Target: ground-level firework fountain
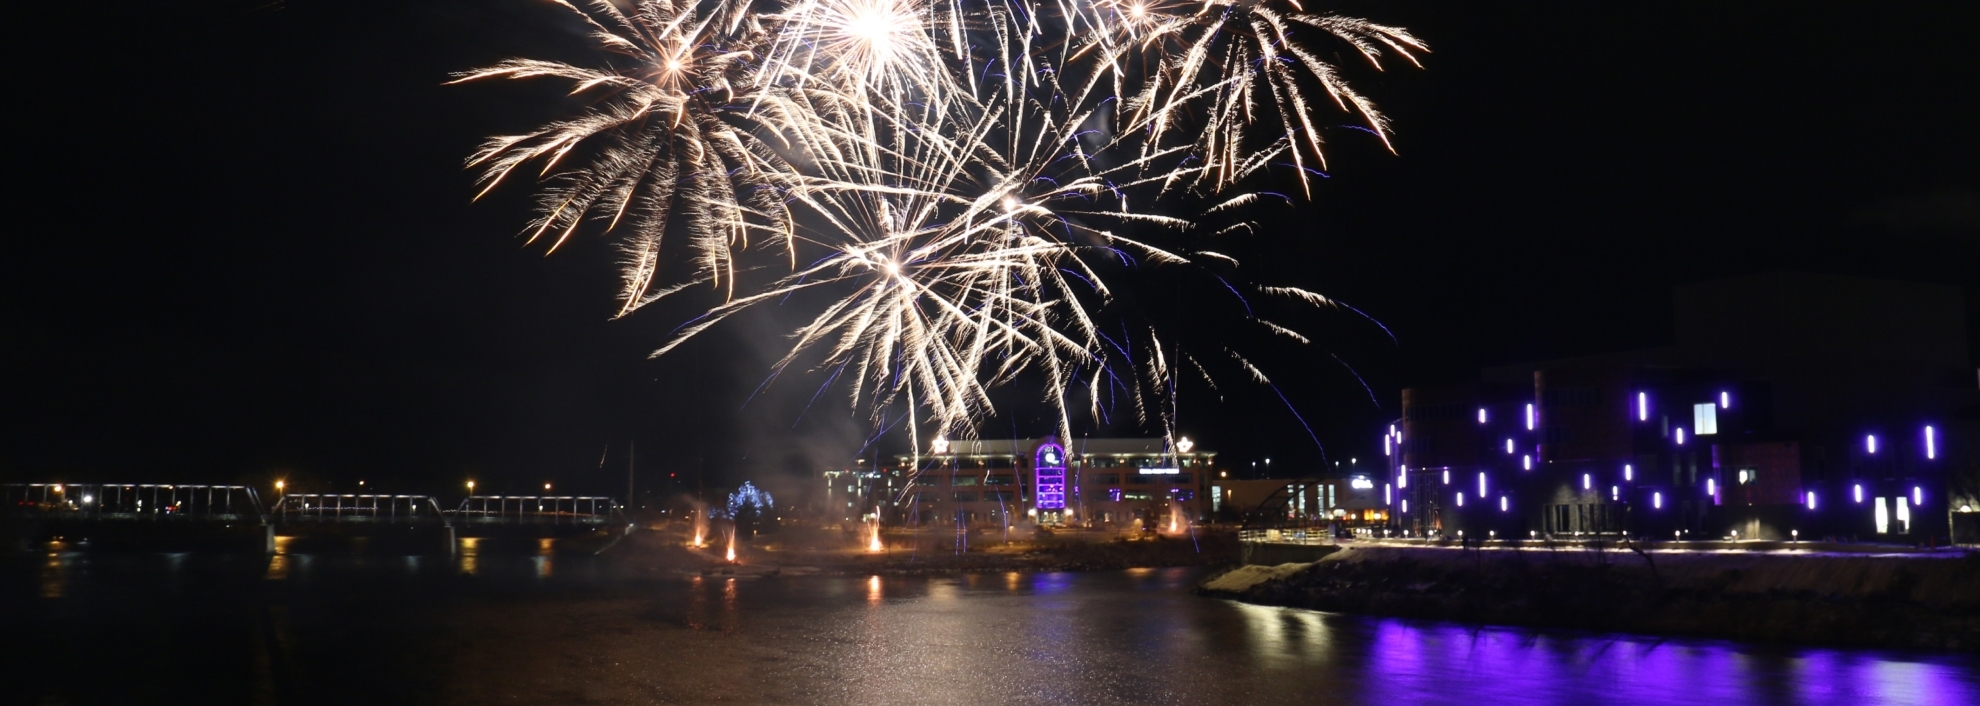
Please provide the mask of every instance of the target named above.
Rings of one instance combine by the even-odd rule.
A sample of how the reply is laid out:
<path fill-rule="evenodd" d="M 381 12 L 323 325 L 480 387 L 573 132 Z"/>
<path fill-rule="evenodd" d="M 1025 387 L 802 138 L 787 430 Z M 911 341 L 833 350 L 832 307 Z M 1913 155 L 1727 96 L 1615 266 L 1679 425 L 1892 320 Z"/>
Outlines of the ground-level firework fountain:
<path fill-rule="evenodd" d="M 732 563 L 736 561 L 737 557 L 736 543 L 737 541 L 737 533 L 733 526 L 729 532 L 728 541 L 728 545 L 726 553 L 726 560 Z"/>
<path fill-rule="evenodd" d="M 693 524 L 693 546 L 697 548 L 704 547 L 708 528 L 707 509 L 699 506 L 695 508 Z"/>
<path fill-rule="evenodd" d="M 882 552 L 885 548 L 880 535 L 880 523 L 878 515 L 876 510 L 876 514 L 868 521 L 868 536 L 867 551 L 872 552 Z"/>

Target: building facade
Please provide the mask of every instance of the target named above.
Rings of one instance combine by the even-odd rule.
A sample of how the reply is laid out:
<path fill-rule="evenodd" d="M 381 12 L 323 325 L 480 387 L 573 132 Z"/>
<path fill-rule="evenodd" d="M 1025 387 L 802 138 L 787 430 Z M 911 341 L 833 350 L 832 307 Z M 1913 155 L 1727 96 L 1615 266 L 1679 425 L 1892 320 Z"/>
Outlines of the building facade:
<path fill-rule="evenodd" d="M 1210 484 L 1220 471 L 1215 467 L 1216 452 L 1198 447 L 1184 436 L 1172 444 L 1163 439 L 1078 439 L 1065 444 L 1052 437 L 1009 440 L 932 440 L 925 453 L 899 455 L 873 479 L 885 486 L 872 503 L 887 519 L 911 526 L 965 525 L 992 526 L 1030 522 L 1051 526 L 1129 527 L 1136 524 L 1159 530 L 1207 519 L 1211 503 Z"/>
<path fill-rule="evenodd" d="M 1395 513 L 1394 529 L 1411 536 L 1515 537 L 1632 536 L 1703 539 L 1855 538 L 1921 544 L 1945 541 L 1961 512 L 1971 512 L 1980 380 L 1965 349 L 1963 299 L 1956 288 L 1778 272 L 1678 288 L 1676 346 L 1488 369 L 1475 382 L 1405 389 L 1402 416 L 1383 440 L 1391 470 L 1382 492 Z"/>

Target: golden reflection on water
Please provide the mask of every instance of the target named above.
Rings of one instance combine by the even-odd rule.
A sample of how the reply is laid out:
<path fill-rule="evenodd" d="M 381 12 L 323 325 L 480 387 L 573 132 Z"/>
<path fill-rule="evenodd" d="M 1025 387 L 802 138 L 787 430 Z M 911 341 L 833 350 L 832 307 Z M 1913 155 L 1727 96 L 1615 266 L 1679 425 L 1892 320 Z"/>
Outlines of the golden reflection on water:
<path fill-rule="evenodd" d="M 538 554 L 533 560 L 538 578 L 550 578 L 553 574 L 553 564 L 552 557 L 554 553 L 554 540 L 550 538 L 539 539 Z"/>
<path fill-rule="evenodd" d="M 468 575 L 476 575 L 478 571 L 478 558 L 480 538 L 469 537 L 458 539 L 459 545 L 460 568 L 461 572 Z"/>
<path fill-rule="evenodd" d="M 270 559 L 264 579 L 278 581 L 288 579 L 290 572 L 289 544 L 293 541 L 293 537 L 279 535 L 274 537 L 274 552 Z"/>
<path fill-rule="evenodd" d="M 44 598 L 63 598 L 66 594 L 68 579 L 68 572 L 61 554 L 67 547 L 66 543 L 61 541 L 50 541 L 47 545 L 48 552 L 40 578 L 40 595 Z"/>
<path fill-rule="evenodd" d="M 1014 593 L 1020 591 L 1022 575 L 1020 572 L 1010 572 L 1005 575 L 1006 581 L 1006 589 Z"/>
<path fill-rule="evenodd" d="M 882 584 L 882 578 L 878 575 L 874 575 L 869 578 L 868 583 L 867 598 L 869 605 L 876 606 L 880 605 L 883 599 Z"/>

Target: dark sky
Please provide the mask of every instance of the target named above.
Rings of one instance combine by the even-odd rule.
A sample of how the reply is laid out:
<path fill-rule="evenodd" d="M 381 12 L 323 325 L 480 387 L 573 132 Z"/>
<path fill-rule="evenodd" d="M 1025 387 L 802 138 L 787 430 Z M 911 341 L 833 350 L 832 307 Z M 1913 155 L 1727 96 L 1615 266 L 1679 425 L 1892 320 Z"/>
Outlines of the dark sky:
<path fill-rule="evenodd" d="M 514 237 L 526 216 L 522 189 L 476 204 L 461 161 L 484 135 L 519 131 L 569 108 L 549 86 L 441 86 L 448 74 L 516 55 L 581 60 L 588 56 L 557 8 L 537 0 L 241 0 L 230 2 L 36 3 L 12 10 L 4 29 L 8 129 L 7 250 L 0 268 L 0 477 L 17 480 L 354 480 L 436 491 L 474 475 L 496 491 L 552 479 L 575 491 L 622 489 L 626 441 L 637 439 L 643 477 L 707 469 L 720 480 L 844 463 L 868 425 L 833 392 L 800 417 L 815 384 L 781 384 L 744 406 L 769 363 L 764 321 L 744 321 L 659 360 L 645 360 L 678 320 L 655 316 L 611 322 L 613 277 L 604 245 L 582 242 L 547 259 Z M 1352 76 L 1395 120 L 1399 157 L 1376 150 L 1362 134 L 1332 127 L 1333 173 L 1311 205 L 1260 212 L 1263 234 L 1237 245 L 1257 279 L 1308 286 L 1378 318 L 1396 337 L 1352 314 L 1319 318 L 1315 346 L 1260 354 L 1332 457 L 1365 456 L 1407 383 L 1467 375 L 1481 365 L 1661 343 L 1669 334 L 1671 284 L 1781 267 L 1961 284 L 1980 308 L 1980 5 L 1969 3 L 1687 2 L 1477 2 L 1312 4 L 1407 27 L 1433 44 L 1424 69 Z M 1236 463 L 1273 456 L 1275 470 L 1311 468 L 1321 453 L 1274 394 L 1233 379 L 1222 400 L 1185 388 L 1181 429 Z M 1022 405 L 991 424 L 1021 437 L 1049 432 Z"/>

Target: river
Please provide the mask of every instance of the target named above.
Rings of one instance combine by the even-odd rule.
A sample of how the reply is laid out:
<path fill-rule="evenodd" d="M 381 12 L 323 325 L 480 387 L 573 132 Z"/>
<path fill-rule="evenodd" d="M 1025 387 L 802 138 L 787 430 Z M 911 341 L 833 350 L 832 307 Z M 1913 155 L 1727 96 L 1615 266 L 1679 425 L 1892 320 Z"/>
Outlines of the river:
<path fill-rule="evenodd" d="M 7 702 L 55 704 L 337 704 L 370 703 L 553 704 L 744 703 L 843 704 L 1793 704 L 1980 704 L 1980 659 L 1970 655 L 1757 646 L 1715 641 L 1533 631 L 1339 615 L 1247 605 L 1189 594 L 1198 570 L 925 576 L 736 578 L 680 575 L 643 565 L 636 554 L 600 557 L 557 554 L 549 545 L 471 546 L 454 558 L 349 553 L 256 555 L 97 552 L 56 545 L 0 561 L 0 637 L 10 648 L 2 664 Z"/>

